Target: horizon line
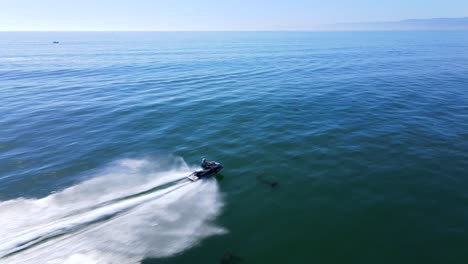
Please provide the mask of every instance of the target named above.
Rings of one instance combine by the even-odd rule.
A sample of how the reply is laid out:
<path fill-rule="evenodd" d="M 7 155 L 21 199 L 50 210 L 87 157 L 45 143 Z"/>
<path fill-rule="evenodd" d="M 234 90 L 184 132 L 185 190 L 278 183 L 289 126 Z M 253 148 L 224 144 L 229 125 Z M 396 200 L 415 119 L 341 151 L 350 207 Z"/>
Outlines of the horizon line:
<path fill-rule="evenodd" d="M 426 29 L 422 28 L 418 29 L 417 28 L 413 29 L 307 29 L 273 30 L 117 30 L 89 30 L 85 29 L 81 30 L 4 30 L 0 29 L 1 33 L 36 33 L 44 32 L 42 33 L 55 32 L 84 32 L 82 33 L 89 32 L 108 32 L 110 33 L 115 32 L 115 33 L 122 32 L 122 33 L 129 32 L 127 33 L 136 32 L 162 32 L 160 33 L 168 32 L 166 33 L 175 32 L 372 32 L 395 31 L 467 31 L 468 29 L 464 28 L 458 28 L 432 29 L 428 28 Z"/>
<path fill-rule="evenodd" d="M 386 28 L 379 29 L 351 28 L 347 29 L 343 28 L 328 28 L 331 26 L 356 26 L 370 24 L 384 24 L 388 23 L 391 24 L 402 23 L 410 21 L 418 21 L 451 20 L 468 19 L 468 16 L 463 16 L 459 17 L 442 17 L 420 18 L 410 18 L 388 21 L 384 21 L 346 22 L 342 22 L 323 24 L 309 25 L 308 28 L 299 29 L 292 27 L 288 29 L 224 29 L 220 30 L 208 29 L 114 29 L 110 28 L 106 29 L 40 29 L 0 29 L 0 32 L 316 32 L 357 31 L 455 31 L 468 30 L 468 28 L 459 27 L 447 28 L 406 28 L 401 29 L 395 28 L 384 29 Z"/>

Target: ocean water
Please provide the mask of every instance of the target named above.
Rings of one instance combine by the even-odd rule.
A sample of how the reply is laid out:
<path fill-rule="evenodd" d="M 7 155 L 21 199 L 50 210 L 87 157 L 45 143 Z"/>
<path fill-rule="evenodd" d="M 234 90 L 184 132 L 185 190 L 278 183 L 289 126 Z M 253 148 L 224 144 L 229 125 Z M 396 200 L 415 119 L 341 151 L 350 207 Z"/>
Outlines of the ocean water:
<path fill-rule="evenodd" d="M 292 33 L 246 32 L 141 32 L 137 33 L 87 32 L 0 33 L 0 263 L 277 263 L 468 263 L 468 31 L 447 32 L 296 32 Z M 190 183 L 183 178 L 196 168 L 202 156 L 225 164 L 221 178 Z"/>

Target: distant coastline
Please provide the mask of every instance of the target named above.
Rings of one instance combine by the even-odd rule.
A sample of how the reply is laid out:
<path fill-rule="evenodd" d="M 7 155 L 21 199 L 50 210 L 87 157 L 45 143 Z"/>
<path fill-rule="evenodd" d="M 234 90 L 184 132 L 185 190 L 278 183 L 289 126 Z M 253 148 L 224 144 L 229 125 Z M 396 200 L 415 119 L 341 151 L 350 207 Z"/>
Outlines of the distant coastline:
<path fill-rule="evenodd" d="M 367 22 L 361 23 L 346 23 L 330 24 L 321 26 L 319 30 L 348 31 L 364 31 L 387 30 L 389 31 L 394 30 L 468 30 L 468 17 L 461 18 L 443 18 L 421 19 L 410 19 L 398 21 Z"/>

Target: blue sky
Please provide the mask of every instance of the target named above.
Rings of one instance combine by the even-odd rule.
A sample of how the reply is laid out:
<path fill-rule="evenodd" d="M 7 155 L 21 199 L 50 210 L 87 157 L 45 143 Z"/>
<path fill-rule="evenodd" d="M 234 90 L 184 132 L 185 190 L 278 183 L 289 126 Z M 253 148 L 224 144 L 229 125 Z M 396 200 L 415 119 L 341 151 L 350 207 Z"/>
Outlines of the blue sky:
<path fill-rule="evenodd" d="M 165 0 L 9 0 L 0 0 L 0 30 L 6 31 L 23 30 L 311 30 L 322 24 L 349 22 L 388 21 L 413 18 L 458 17 L 468 16 L 468 0 L 311 0 L 286 0 L 282 1 L 270 0 Z"/>

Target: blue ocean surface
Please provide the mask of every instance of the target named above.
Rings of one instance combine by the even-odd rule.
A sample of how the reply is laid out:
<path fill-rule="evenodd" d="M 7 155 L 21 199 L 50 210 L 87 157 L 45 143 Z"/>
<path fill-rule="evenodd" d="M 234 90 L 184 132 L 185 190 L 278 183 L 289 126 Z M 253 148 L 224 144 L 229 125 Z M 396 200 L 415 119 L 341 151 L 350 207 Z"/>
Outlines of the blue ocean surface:
<path fill-rule="evenodd" d="M 0 32 L 0 263 L 279 263 L 380 263 L 468 263 L 468 31 L 424 32 L 64 32 Z M 202 157 L 224 163 L 220 177 L 191 182 L 184 178 L 197 168 Z"/>

